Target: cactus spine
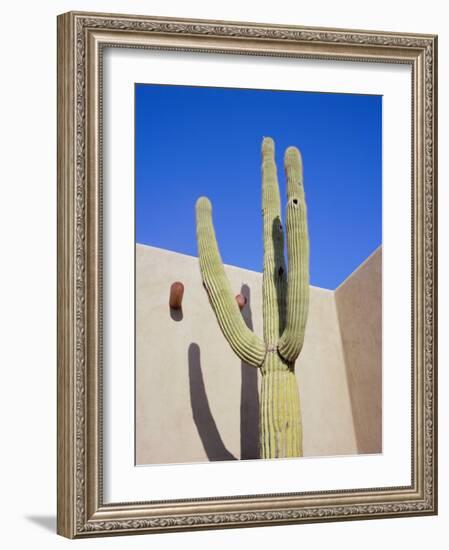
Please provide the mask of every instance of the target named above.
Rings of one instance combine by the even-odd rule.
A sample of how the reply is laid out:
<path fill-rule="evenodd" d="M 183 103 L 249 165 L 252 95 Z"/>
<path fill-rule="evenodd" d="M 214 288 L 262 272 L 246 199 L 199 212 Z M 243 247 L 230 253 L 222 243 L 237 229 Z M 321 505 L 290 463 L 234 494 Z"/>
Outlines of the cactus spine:
<path fill-rule="evenodd" d="M 260 368 L 262 376 L 260 406 L 260 458 L 302 457 L 302 433 L 299 394 L 294 370 L 295 362 L 302 348 L 309 304 L 309 248 L 306 207 L 302 177 L 302 162 L 298 149 L 290 146 L 285 153 L 284 162 L 287 181 L 287 206 L 286 221 L 288 268 L 287 276 L 284 254 L 284 232 L 282 224 L 280 198 L 276 166 L 274 158 L 274 141 L 270 138 L 264 138 L 262 145 L 262 198 L 264 255 L 263 278 L 263 341 L 246 326 L 225 273 L 218 248 L 212 221 L 212 208 L 209 200 L 204 197 L 198 199 L 196 207 L 197 234 L 200 268 L 204 285 L 221 330 L 231 347 L 240 359 L 255 367 Z"/>

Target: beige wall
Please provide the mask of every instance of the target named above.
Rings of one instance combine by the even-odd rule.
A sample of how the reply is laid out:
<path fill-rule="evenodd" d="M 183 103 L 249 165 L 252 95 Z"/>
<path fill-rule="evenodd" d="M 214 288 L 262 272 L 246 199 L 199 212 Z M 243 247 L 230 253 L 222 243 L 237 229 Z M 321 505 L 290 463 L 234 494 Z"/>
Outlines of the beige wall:
<path fill-rule="evenodd" d="M 241 363 L 231 350 L 220 331 L 201 283 L 197 258 L 138 244 L 136 250 L 136 460 L 138 464 L 186 462 L 248 458 L 256 458 L 258 450 L 258 370 Z M 348 385 L 348 373 L 352 384 L 353 378 L 345 363 L 343 339 L 347 333 L 340 330 L 334 291 L 311 287 L 310 311 L 303 350 L 296 367 L 302 405 L 304 437 L 304 454 L 311 457 L 358 453 L 358 441 L 353 419 L 354 393 Z M 261 296 L 262 274 L 230 266 L 225 267 L 235 294 L 242 292 L 248 296 L 250 302 L 243 311 L 248 324 L 261 336 Z M 169 287 L 177 279 L 185 284 L 182 314 L 173 314 L 168 305 Z M 342 301 L 341 317 L 346 315 L 346 301 Z M 369 293 L 366 298 L 377 299 L 377 294 Z M 356 288 L 363 291 L 363 285 Z"/>
<path fill-rule="evenodd" d="M 382 449 L 382 291 L 382 251 L 380 247 L 336 289 L 335 295 L 351 400 L 351 404 L 359 453 L 376 453 Z"/>

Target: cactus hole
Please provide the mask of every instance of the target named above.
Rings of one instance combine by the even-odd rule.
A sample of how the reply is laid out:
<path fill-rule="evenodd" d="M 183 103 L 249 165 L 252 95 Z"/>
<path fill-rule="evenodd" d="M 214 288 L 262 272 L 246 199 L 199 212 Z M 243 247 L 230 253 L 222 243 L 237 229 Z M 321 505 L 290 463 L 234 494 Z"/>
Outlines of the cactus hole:
<path fill-rule="evenodd" d="M 298 204 L 298 199 L 294 198 L 296 199 L 293 199 L 293 204 L 296 205 Z"/>

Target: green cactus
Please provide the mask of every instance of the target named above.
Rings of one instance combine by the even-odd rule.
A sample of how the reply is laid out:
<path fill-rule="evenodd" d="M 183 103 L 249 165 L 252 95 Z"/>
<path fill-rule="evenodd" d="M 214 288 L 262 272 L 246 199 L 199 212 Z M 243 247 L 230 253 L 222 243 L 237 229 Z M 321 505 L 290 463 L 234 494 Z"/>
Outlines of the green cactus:
<path fill-rule="evenodd" d="M 262 375 L 260 405 L 260 458 L 302 457 L 302 431 L 299 394 L 294 370 L 295 362 L 302 349 L 309 305 L 309 248 L 306 207 L 303 184 L 301 155 L 296 147 L 286 149 L 284 161 L 287 183 L 287 206 L 286 221 L 288 268 L 287 276 L 284 254 L 284 233 L 281 218 L 280 197 L 274 153 L 274 140 L 265 137 L 262 144 L 262 198 L 264 255 L 263 278 L 263 341 L 246 326 L 225 273 L 217 244 L 212 221 L 212 209 L 210 201 L 204 197 L 199 198 L 196 205 L 197 234 L 200 268 L 204 285 L 221 330 L 234 351 L 241 360 L 260 369 Z"/>

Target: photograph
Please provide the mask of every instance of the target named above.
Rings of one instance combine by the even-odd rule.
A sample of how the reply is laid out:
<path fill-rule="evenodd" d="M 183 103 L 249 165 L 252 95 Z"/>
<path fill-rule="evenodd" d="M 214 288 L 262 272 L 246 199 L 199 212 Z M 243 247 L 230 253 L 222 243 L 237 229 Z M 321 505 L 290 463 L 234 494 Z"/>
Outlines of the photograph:
<path fill-rule="evenodd" d="M 68 12 L 58 16 L 58 132 L 57 136 L 58 228 L 57 531 L 69 538 L 429 515 L 437 513 L 436 263 L 437 35 L 402 31 L 388 31 L 89 12 Z"/>
<path fill-rule="evenodd" d="M 449 279 L 449 217 L 437 213 L 449 200 L 449 185 L 437 183 L 449 175 L 444 97 L 449 95 L 449 47 L 447 8 L 444 2 L 355 1 L 261 2 L 61 0 L 2 4 L 2 151 L 2 299 L 2 456 L 3 548 L 43 550 L 110 548 L 173 550 L 268 550 L 287 549 L 382 550 L 398 545 L 407 550 L 439 550 L 449 538 L 449 477 L 443 465 L 449 462 L 449 401 L 443 397 L 449 382 L 448 306 L 449 289 L 437 282 Z"/>
<path fill-rule="evenodd" d="M 293 459 L 382 453 L 382 95 L 377 95 L 154 84 L 135 83 L 135 464 L 139 466 L 255 459 Z"/>

